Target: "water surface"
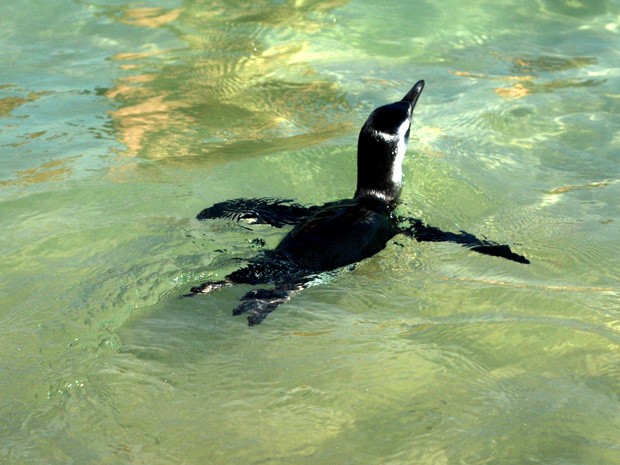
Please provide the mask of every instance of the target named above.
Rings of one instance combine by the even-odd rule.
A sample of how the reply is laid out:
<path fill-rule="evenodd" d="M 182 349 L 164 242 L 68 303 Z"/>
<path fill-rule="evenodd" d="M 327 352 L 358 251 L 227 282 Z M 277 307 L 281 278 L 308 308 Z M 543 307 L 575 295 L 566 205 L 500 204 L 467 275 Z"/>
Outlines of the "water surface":
<path fill-rule="evenodd" d="M 620 464 L 620 453 L 619 156 L 619 4 L 615 1 L 425 2 L 315 1 L 55 1 L 25 0 L 0 6 L 0 148 L 0 207 L 2 263 L 0 297 L 0 462 L 11 464 L 265 464 L 524 464 Z M 399 237 L 382 252 L 326 284 L 305 291 L 253 329 L 230 314 L 246 285 L 196 299 L 178 299 L 194 282 L 225 275 L 262 248 L 274 247 L 285 232 L 265 226 L 244 227 L 224 221 L 197 223 L 195 213 L 217 201 L 238 197 L 284 197 L 312 205 L 352 195 L 355 185 L 355 146 L 359 129 L 373 107 L 400 98 L 418 78 L 428 83 L 416 110 L 405 171 L 402 212 L 447 230 L 461 229 L 508 244 L 533 262 L 528 266 L 476 254 L 452 244 L 417 243 Z"/>

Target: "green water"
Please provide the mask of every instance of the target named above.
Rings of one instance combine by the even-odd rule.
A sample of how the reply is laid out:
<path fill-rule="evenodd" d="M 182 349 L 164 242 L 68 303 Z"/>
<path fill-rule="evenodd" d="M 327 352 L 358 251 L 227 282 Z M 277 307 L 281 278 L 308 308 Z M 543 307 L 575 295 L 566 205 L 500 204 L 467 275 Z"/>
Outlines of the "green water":
<path fill-rule="evenodd" d="M 206 1 L 20 0 L 0 5 L 0 251 L 0 464 L 554 464 L 620 464 L 620 164 L 620 71 L 620 6 L 617 1 L 556 0 L 411 2 L 355 0 Z M 352 195 L 355 184 L 355 146 L 360 125 L 375 106 L 398 99 L 420 78 L 428 83 L 417 107 L 405 170 L 402 212 L 447 230 L 463 229 L 508 244 L 531 260 L 529 266 L 476 254 L 452 244 L 416 243 L 401 237 L 351 272 L 301 293 L 254 329 L 230 314 L 247 285 L 200 298 L 178 299 L 195 282 L 228 273 L 259 250 L 258 238 L 272 248 L 285 232 L 260 225 L 247 229 L 225 221 L 196 222 L 195 213 L 216 202 L 235 197 L 285 197 L 311 205 Z"/>

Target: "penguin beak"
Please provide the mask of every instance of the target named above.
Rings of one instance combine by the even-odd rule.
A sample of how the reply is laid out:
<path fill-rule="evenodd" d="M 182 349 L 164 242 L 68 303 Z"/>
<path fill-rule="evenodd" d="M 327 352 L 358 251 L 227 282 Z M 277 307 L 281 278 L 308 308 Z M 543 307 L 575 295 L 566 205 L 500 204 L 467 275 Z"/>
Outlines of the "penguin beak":
<path fill-rule="evenodd" d="M 410 106 L 410 111 L 412 112 L 423 89 L 425 84 L 424 80 L 420 80 L 415 84 L 402 100 L 403 102 L 407 102 Z"/>

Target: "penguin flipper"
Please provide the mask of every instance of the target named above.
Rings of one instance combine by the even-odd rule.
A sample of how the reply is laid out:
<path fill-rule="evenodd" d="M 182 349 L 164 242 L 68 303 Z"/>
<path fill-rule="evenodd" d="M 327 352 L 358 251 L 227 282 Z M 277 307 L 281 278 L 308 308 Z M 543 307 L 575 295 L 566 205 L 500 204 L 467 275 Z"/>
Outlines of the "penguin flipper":
<path fill-rule="evenodd" d="M 525 257 L 512 251 L 508 244 L 499 244 L 493 241 L 479 239 L 472 234 L 461 230 L 458 235 L 459 239 L 455 242 L 467 247 L 474 251 L 479 253 L 503 258 L 523 264 L 530 264 L 530 261 Z"/>
<path fill-rule="evenodd" d="M 413 218 L 406 218 L 410 226 L 400 231 L 404 234 L 415 239 L 419 242 L 453 242 L 469 248 L 474 251 L 479 253 L 503 258 L 520 263 L 529 264 L 530 262 L 527 258 L 512 251 L 508 245 L 498 243 L 484 239 L 480 239 L 472 234 L 462 230 L 457 233 L 444 231 L 436 227 L 426 225 L 421 220 Z"/>
<path fill-rule="evenodd" d="M 226 218 L 236 221 L 240 221 L 244 220 L 254 224 L 268 224 L 272 226 L 280 228 L 286 225 L 295 225 L 299 223 L 309 216 L 314 209 L 311 207 L 305 207 L 299 204 L 295 203 L 290 199 L 260 198 L 252 199 L 238 198 L 217 203 L 201 211 L 196 218 L 202 220 L 220 218 Z"/>

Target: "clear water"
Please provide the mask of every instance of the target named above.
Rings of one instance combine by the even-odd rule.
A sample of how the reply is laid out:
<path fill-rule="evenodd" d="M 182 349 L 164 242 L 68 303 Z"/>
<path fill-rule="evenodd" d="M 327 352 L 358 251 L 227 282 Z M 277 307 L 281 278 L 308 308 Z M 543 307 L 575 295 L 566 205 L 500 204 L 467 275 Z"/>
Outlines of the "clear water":
<path fill-rule="evenodd" d="M 0 223 L 0 462 L 10 464 L 592 464 L 620 464 L 620 244 L 619 95 L 620 4 L 611 0 L 441 1 L 211 1 L 21 0 L 0 5 Z M 403 211 L 444 229 L 462 229 L 509 244 L 533 262 L 527 266 L 476 254 L 451 244 L 419 244 L 399 237 L 379 254 L 327 284 L 306 290 L 253 329 L 230 311 L 247 287 L 230 288 L 204 298 L 178 299 L 196 281 L 229 272 L 257 251 L 256 237 L 272 248 L 285 232 L 267 227 L 242 228 L 224 221 L 198 224 L 194 214 L 214 202 L 237 197 L 286 197 L 312 204 L 350 196 L 354 188 L 356 134 L 372 107 L 400 98 L 417 79 L 428 82 L 417 109 L 407 161 Z"/>

